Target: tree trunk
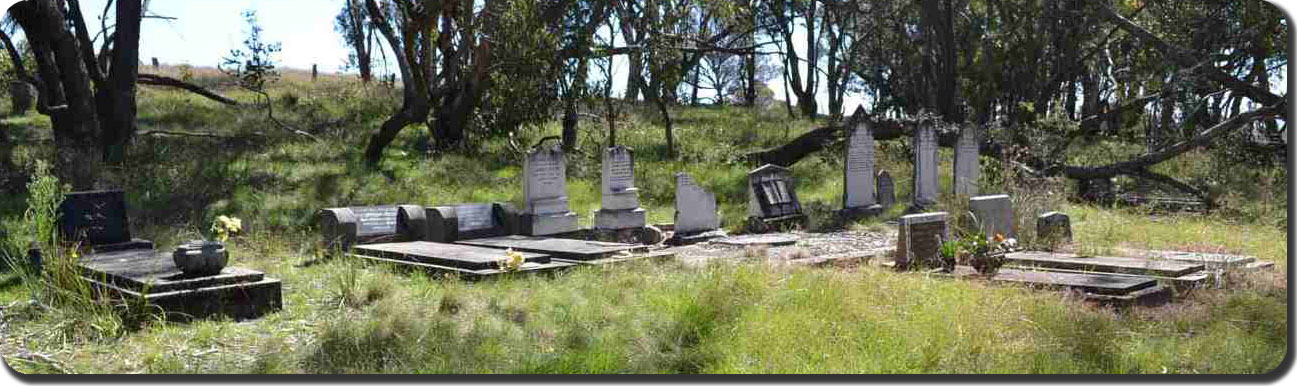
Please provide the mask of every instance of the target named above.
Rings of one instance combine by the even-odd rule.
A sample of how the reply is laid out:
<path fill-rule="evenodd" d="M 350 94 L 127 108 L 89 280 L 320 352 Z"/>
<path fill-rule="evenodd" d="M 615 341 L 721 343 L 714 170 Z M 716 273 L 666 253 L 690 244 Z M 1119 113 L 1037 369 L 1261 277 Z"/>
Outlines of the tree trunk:
<path fill-rule="evenodd" d="M 54 140 L 57 151 L 56 172 L 62 180 L 71 184 L 75 190 L 94 190 L 103 158 L 99 132 L 100 126 L 88 72 L 76 39 L 66 28 L 66 18 L 54 0 L 32 0 L 15 4 L 10 10 L 11 14 L 22 27 L 35 54 L 45 88 L 39 92 L 62 97 L 54 100 L 57 104 L 51 108 L 50 115 L 54 133 Z"/>
<path fill-rule="evenodd" d="M 106 97 L 109 108 L 106 112 L 101 110 L 105 161 L 112 163 L 119 163 L 124 159 L 126 148 L 136 131 L 136 98 L 140 28 L 142 13 L 141 0 L 117 0 L 116 24 L 109 77 L 105 89 L 101 91 Z"/>

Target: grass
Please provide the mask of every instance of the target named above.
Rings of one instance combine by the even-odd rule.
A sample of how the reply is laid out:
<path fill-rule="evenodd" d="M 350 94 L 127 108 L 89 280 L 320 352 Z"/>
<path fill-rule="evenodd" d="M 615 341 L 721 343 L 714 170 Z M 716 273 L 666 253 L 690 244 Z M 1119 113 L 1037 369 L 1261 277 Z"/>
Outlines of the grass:
<path fill-rule="evenodd" d="M 576 269 L 548 277 L 520 276 L 471 283 L 341 259 L 317 260 L 313 212 L 324 207 L 388 203 L 437 204 L 502 201 L 521 205 L 520 158 L 505 138 L 476 138 L 476 151 L 457 154 L 429 154 L 426 131 L 408 127 L 388 150 L 379 171 L 367 169 L 359 161 L 365 140 L 398 102 L 395 91 L 326 76 L 316 83 L 291 75 L 275 87 L 276 114 L 292 125 L 311 130 L 321 141 L 294 136 L 271 126 L 257 110 L 232 109 L 182 93 L 146 88 L 141 93 L 140 130 L 202 131 L 250 139 L 220 141 L 188 137 L 140 136 L 123 166 L 111 172 L 110 183 L 126 188 L 134 233 L 165 248 L 193 237 L 218 214 L 244 218 L 246 233 L 231 240 L 231 264 L 264 271 L 283 280 L 283 311 L 237 324 L 221 319 L 182 324 L 122 317 L 123 313 L 37 301 L 15 272 L 0 273 L 1 351 L 9 364 L 21 372 L 162 373 L 1263 373 L 1275 369 L 1287 353 L 1286 222 L 1273 221 L 1286 213 L 1286 172 L 1222 168 L 1208 152 L 1196 152 L 1161 167 L 1181 178 L 1252 182 L 1223 194 L 1225 207 L 1211 216 L 1147 213 L 1137 209 L 1105 208 L 1065 202 L 1070 187 L 1058 180 L 1019 184 L 992 160 L 984 160 L 982 191 L 1012 193 L 1024 239 L 1032 237 L 1035 215 L 1057 209 L 1071 214 L 1078 247 L 1098 252 L 1127 247 L 1239 253 L 1277 262 L 1277 271 L 1240 276 L 1224 289 L 1193 291 L 1169 306 L 1123 311 L 1091 306 L 1064 293 L 891 272 L 865 266 L 853 269 L 773 268 L 751 261 L 720 263 L 698 268 L 671 263 Z M 675 172 L 685 171 L 718 196 L 725 227 L 738 230 L 746 213 L 746 165 L 737 160 L 742 153 L 779 144 L 822 123 L 791 119 L 778 111 L 752 112 L 737 108 L 674 108 L 680 158 L 665 158 L 661 124 L 651 109 L 634 107 L 618 123 L 620 143 L 636 148 L 636 180 L 651 223 L 671 222 Z M 794 167 L 800 198 L 820 230 L 837 225 L 823 220 L 841 205 L 841 148 L 809 156 Z M 599 204 L 599 149 L 605 141 L 602 121 L 583 120 L 580 149 L 569 155 L 568 188 L 573 210 L 587 221 Z M 34 114 L 0 121 L 15 143 L 12 162 L 24 166 L 49 157 L 48 119 Z M 892 172 L 901 204 L 911 189 L 909 158 L 901 143 L 879 143 L 877 165 Z M 24 217 L 26 194 L 0 198 L 0 222 L 9 230 L 38 223 Z M 522 147 L 560 131 L 557 122 L 518 130 L 513 140 Z M 1109 145 L 1082 161 L 1095 164 L 1139 151 Z M 9 231 L 3 252 L 17 257 L 30 234 Z M 950 152 L 942 150 L 942 187 L 950 187 Z M 874 219 L 847 226 L 864 233 L 887 227 Z M 962 199 L 942 196 L 941 209 L 960 214 Z M 219 87 L 222 81 L 196 69 L 197 82 Z M 242 101 L 253 97 L 224 87 L 220 90 Z M 904 204 L 887 210 L 899 215 Z"/>

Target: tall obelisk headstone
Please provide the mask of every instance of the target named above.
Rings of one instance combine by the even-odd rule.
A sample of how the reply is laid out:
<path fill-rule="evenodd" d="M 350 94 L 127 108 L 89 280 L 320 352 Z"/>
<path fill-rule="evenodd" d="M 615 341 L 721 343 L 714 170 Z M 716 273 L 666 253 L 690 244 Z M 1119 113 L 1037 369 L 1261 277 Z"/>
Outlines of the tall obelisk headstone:
<path fill-rule="evenodd" d="M 913 146 L 915 157 L 914 165 L 913 192 L 913 207 L 918 208 L 927 208 L 937 203 L 939 188 L 938 172 L 939 168 L 938 159 L 938 140 L 936 127 L 930 122 L 923 122 L 916 128 L 913 140 Z"/>
<path fill-rule="evenodd" d="M 872 131 L 863 115 L 863 111 L 857 109 L 856 118 L 857 122 L 848 142 L 847 155 L 844 164 L 844 204 L 842 214 L 846 216 L 852 216 L 860 214 L 872 215 L 881 212 L 882 207 L 878 205 L 875 189 L 875 182 L 874 169 L 875 163 L 874 140 Z"/>
<path fill-rule="evenodd" d="M 956 144 L 954 166 L 954 194 L 965 196 L 975 196 L 979 194 L 980 164 L 979 146 L 981 137 L 980 128 L 974 125 L 968 125 L 961 130 Z"/>
<path fill-rule="evenodd" d="M 551 146 L 539 146 L 528 152 L 524 164 L 523 190 L 525 201 L 525 208 L 521 220 L 522 233 L 526 235 L 539 236 L 571 232 L 577 230 L 577 215 L 570 211 L 566 187 L 566 163 L 564 154 L 558 145 Z"/>

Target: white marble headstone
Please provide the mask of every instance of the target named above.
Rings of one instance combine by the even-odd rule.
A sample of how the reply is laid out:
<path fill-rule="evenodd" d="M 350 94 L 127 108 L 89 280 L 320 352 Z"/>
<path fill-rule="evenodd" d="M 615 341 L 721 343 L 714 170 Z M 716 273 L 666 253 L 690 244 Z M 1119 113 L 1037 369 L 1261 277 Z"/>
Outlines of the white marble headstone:
<path fill-rule="evenodd" d="M 631 210 L 639 207 L 638 196 L 638 190 L 634 185 L 634 162 L 633 151 L 629 148 L 622 146 L 608 148 L 604 151 L 602 167 L 602 210 Z"/>
<path fill-rule="evenodd" d="M 687 173 L 676 173 L 677 187 L 675 202 L 676 213 L 675 217 L 675 233 L 680 234 L 689 234 L 710 231 L 719 228 L 720 223 L 717 211 L 717 205 L 715 195 L 707 191 L 700 186 Z"/>
<path fill-rule="evenodd" d="M 525 175 L 523 188 L 526 206 L 523 213 L 530 214 L 556 214 L 569 212 L 566 184 L 566 164 L 564 154 L 557 146 L 534 149 L 528 153 L 524 163 L 524 171 Z"/>
<path fill-rule="evenodd" d="M 974 196 L 978 194 L 980 174 L 979 147 L 981 138 L 980 129 L 973 124 L 962 129 L 957 141 L 955 154 L 954 169 L 954 191 L 955 195 Z"/>
<path fill-rule="evenodd" d="M 939 190 L 938 138 L 936 129 L 932 124 L 924 123 L 917 128 L 914 138 L 914 151 L 915 155 L 914 172 L 914 203 L 919 206 L 928 206 L 936 203 L 938 198 Z"/>
<path fill-rule="evenodd" d="M 855 208 L 866 207 L 876 204 L 874 168 L 875 159 L 873 134 L 867 123 L 862 120 L 853 131 L 848 143 L 847 156 L 845 164 L 844 208 Z"/>

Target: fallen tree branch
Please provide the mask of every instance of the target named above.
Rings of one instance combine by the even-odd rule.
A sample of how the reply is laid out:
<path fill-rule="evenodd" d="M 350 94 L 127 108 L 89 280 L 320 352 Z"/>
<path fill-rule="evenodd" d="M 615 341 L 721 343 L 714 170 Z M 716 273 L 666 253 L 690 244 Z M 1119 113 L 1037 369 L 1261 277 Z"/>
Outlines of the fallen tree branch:
<path fill-rule="evenodd" d="M 254 133 L 247 136 L 225 136 L 203 132 L 167 131 L 169 130 L 148 130 L 146 131 L 141 131 L 136 133 L 136 136 L 168 136 L 191 137 L 209 138 L 227 140 L 244 140 L 251 139 L 248 137 L 256 137 L 265 138 L 266 136 L 258 133 Z"/>
<path fill-rule="evenodd" d="M 758 151 L 745 154 L 742 158 L 750 163 L 763 164 L 772 164 L 787 167 L 791 166 L 807 156 L 846 139 L 849 126 L 854 125 L 855 119 L 871 119 L 869 118 L 856 118 L 853 114 L 844 125 L 834 125 L 818 128 L 799 136 L 788 143 L 775 148 Z M 890 120 L 870 120 L 874 141 L 883 141 L 910 138 L 914 131 L 906 126 L 913 126 L 905 122 Z M 1004 148 L 998 143 L 983 141 L 980 145 L 980 154 L 998 159 Z M 952 131 L 938 132 L 938 142 L 940 147 L 954 148 L 958 140 L 958 132 Z"/>
<path fill-rule="evenodd" d="M 178 88 L 191 92 L 229 106 L 240 106 L 239 102 L 206 89 L 200 86 L 177 79 L 155 74 L 145 74 L 142 73 L 138 75 L 138 84 Z"/>

